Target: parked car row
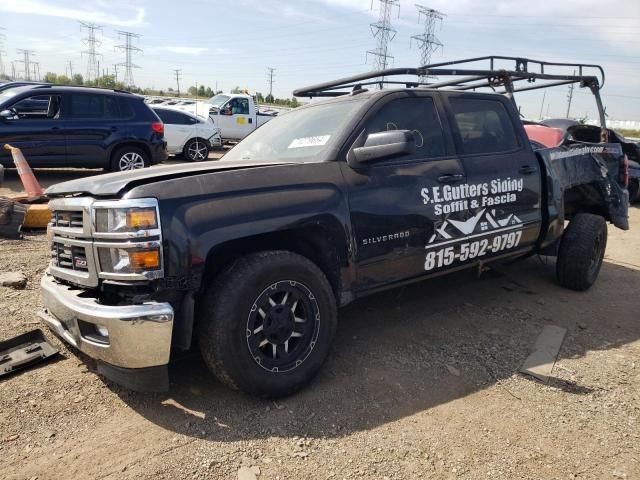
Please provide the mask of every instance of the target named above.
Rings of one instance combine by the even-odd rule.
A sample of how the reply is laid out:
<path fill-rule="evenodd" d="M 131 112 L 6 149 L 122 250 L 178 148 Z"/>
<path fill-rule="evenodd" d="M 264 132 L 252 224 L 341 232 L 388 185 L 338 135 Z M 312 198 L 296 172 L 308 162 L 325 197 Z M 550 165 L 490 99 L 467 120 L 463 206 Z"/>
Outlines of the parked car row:
<path fill-rule="evenodd" d="M 222 145 L 220 130 L 208 116 L 201 116 L 167 107 L 152 109 L 145 102 L 143 97 L 125 91 L 73 86 L 61 86 L 32 82 L 13 82 L 0 86 L 0 144 L 10 144 L 21 149 L 32 167 L 61 168 L 101 168 L 113 171 L 124 171 L 142 168 L 165 161 L 169 154 L 182 154 L 190 161 L 201 161 L 207 159 L 211 149 Z M 8 151 L 0 149 L 0 166 L 13 167 L 13 161 Z"/>

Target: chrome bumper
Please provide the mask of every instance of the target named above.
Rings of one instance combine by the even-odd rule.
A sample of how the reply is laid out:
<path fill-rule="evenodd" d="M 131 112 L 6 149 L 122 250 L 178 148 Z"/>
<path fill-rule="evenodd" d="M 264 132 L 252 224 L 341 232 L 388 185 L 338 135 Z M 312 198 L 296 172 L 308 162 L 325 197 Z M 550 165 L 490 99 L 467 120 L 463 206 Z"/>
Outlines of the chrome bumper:
<path fill-rule="evenodd" d="M 87 291 L 67 286 L 58 282 L 50 274 L 45 274 L 41 281 L 41 295 L 45 309 L 38 314 L 54 333 L 90 357 L 117 367 L 136 369 L 165 365 L 169 362 L 174 313 L 173 308 L 167 303 L 148 302 L 140 305 L 120 306 L 109 306 L 100 304 L 96 298 L 86 296 Z M 104 329 L 108 330 L 108 336 L 103 336 Z"/>

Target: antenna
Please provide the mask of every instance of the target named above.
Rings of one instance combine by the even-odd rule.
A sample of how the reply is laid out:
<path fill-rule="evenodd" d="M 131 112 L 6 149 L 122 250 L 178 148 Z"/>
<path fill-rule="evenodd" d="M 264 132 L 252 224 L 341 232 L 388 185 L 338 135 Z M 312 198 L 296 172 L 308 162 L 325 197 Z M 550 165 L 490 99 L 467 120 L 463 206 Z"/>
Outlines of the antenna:
<path fill-rule="evenodd" d="M 421 53 L 420 62 L 420 66 L 430 65 L 431 61 L 431 54 L 444 46 L 435 35 L 434 31 L 437 22 L 443 20 L 445 14 L 433 9 L 417 4 L 415 4 L 419 14 L 419 21 L 423 17 L 424 25 L 424 30 L 422 34 L 412 36 L 411 41 L 415 40 L 418 44 Z M 426 75 L 418 77 L 420 82 L 425 81 L 429 77 Z"/>
<path fill-rule="evenodd" d="M 36 56 L 35 51 L 31 50 L 21 49 L 17 49 L 17 53 L 23 55 L 23 60 L 17 60 L 16 62 L 24 64 L 24 72 L 25 76 L 24 80 L 29 81 L 31 80 L 31 56 Z"/>
<path fill-rule="evenodd" d="M 125 52 L 125 62 L 120 63 L 117 65 L 125 67 L 124 84 L 129 87 L 134 85 L 133 72 L 133 68 L 141 68 L 137 65 L 132 63 L 132 57 L 133 53 L 138 53 L 143 51 L 139 48 L 132 45 L 132 39 L 140 38 L 140 34 L 135 34 L 131 32 L 121 31 L 117 31 L 118 35 L 125 38 L 125 44 L 116 46 L 115 48 Z"/>
<path fill-rule="evenodd" d="M 393 7 L 397 7 L 399 17 L 400 5 L 400 0 L 378 0 L 380 7 L 379 18 L 377 22 L 369 24 L 373 35 L 377 42 L 376 49 L 367 51 L 367 57 L 370 55 L 374 57 L 374 70 L 385 70 L 394 57 L 389 53 L 388 44 L 395 38 L 397 31 L 391 26 L 391 15 Z M 373 9 L 373 0 L 372 1 L 371 8 Z"/>
<path fill-rule="evenodd" d="M 98 57 L 103 55 L 96 52 L 96 47 L 99 47 L 103 43 L 96 39 L 95 30 L 102 30 L 102 27 L 96 24 L 81 21 L 80 24 L 81 30 L 86 29 L 88 37 L 83 39 L 83 41 L 87 46 L 87 50 L 81 52 L 81 56 L 86 55 L 88 56 L 87 65 L 87 74 L 86 81 L 92 81 L 97 79 L 100 75 Z"/>

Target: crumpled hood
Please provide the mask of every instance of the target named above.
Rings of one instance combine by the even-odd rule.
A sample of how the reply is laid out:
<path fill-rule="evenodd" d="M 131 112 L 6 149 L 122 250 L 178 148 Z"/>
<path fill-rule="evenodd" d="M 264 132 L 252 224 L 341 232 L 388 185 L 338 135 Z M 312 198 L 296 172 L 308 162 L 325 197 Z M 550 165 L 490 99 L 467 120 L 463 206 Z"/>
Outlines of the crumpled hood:
<path fill-rule="evenodd" d="M 115 196 L 132 186 L 168 179 L 231 170 L 254 168 L 265 168 L 276 165 L 286 165 L 282 162 L 267 163 L 263 162 L 250 162 L 244 161 L 236 162 L 220 160 L 193 164 L 182 164 L 152 167 L 128 172 L 122 172 L 99 175 L 77 179 L 53 185 L 46 190 L 45 194 L 50 197 L 57 197 L 75 194 L 88 194 L 94 196 Z"/>

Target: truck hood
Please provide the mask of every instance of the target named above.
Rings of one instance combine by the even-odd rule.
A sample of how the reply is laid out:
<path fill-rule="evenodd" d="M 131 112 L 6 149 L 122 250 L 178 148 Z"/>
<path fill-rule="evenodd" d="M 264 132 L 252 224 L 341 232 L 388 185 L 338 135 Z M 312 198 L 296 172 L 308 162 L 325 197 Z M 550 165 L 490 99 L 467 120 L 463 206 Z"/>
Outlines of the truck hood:
<path fill-rule="evenodd" d="M 223 171 L 254 168 L 267 168 L 276 165 L 285 165 L 287 162 L 275 162 L 271 163 L 259 162 L 235 162 L 221 160 L 214 162 L 206 162 L 189 165 L 183 164 L 153 167 L 127 172 L 105 174 L 73 180 L 51 186 L 44 193 L 50 198 L 72 195 L 88 194 L 94 196 L 117 196 L 123 191 L 138 185 L 174 178 L 179 178 L 201 174 Z"/>

